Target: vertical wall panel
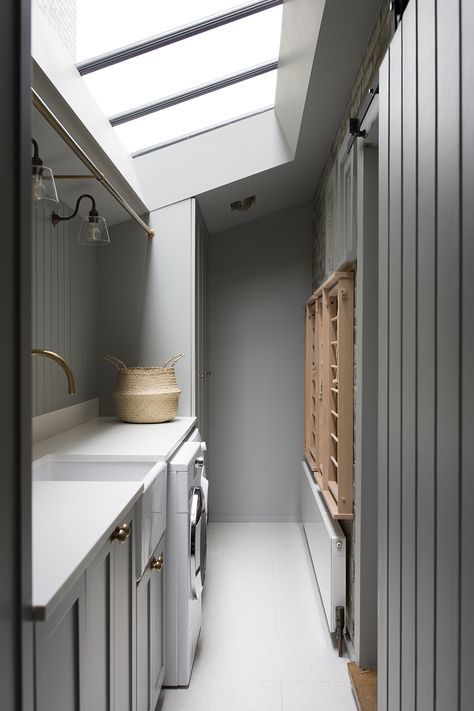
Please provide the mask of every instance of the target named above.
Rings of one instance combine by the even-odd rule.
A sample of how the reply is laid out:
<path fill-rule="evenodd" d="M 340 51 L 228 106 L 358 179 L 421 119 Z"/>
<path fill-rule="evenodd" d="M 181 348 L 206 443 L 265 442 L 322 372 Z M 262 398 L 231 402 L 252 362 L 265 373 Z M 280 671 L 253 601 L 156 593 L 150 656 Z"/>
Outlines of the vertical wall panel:
<path fill-rule="evenodd" d="M 388 669 L 387 659 L 388 635 L 387 615 L 388 611 L 388 478 L 387 474 L 388 448 L 388 338 L 389 328 L 388 295 L 389 276 L 388 269 L 389 229 L 389 147 L 390 135 L 389 112 L 390 70 L 389 59 L 387 55 L 381 66 L 379 74 L 380 82 L 379 111 L 379 350 L 379 394 L 378 463 L 379 473 L 378 496 L 378 529 L 379 533 L 378 574 L 379 597 L 378 602 L 378 709 L 387 709 Z"/>
<path fill-rule="evenodd" d="M 459 311 L 460 190 L 459 175 L 460 171 L 459 14 L 457 3 L 437 1 L 437 137 L 438 153 L 437 176 L 437 409 L 437 540 L 436 691 L 436 709 L 441 711 L 458 709 L 458 646 L 459 620 L 458 616 L 459 550 L 458 519 L 459 513 L 459 376 L 459 344 L 460 334 Z"/>
<path fill-rule="evenodd" d="M 40 207 L 33 210 L 32 223 L 32 298 L 33 302 L 32 347 L 56 351 L 71 364 L 76 381 L 76 396 L 69 396 L 67 389 L 67 380 L 60 366 L 42 357 L 34 357 L 32 361 L 33 383 L 33 415 L 38 415 L 98 397 L 99 352 L 98 343 L 99 296 L 98 251 L 105 248 L 89 249 L 76 244 L 76 240 L 80 217 L 53 227 L 51 221 L 51 208 Z M 56 210 L 65 217 L 73 211 L 62 202 Z"/>
<path fill-rule="evenodd" d="M 390 199 L 389 214 L 389 293 L 388 302 L 390 327 L 388 341 L 389 354 L 388 387 L 389 410 L 388 415 L 388 484 L 389 496 L 388 532 L 389 542 L 388 580 L 388 664 L 390 671 L 388 682 L 388 711 L 397 711 L 400 707 L 401 591 L 401 436 L 402 402 L 401 394 L 402 376 L 401 368 L 402 338 L 402 293 L 403 287 L 402 260 L 402 212 L 403 208 L 402 193 L 402 34 L 400 30 L 393 39 L 390 52 L 390 137 L 389 160 Z"/>
<path fill-rule="evenodd" d="M 33 219 L 35 223 L 35 229 L 33 233 L 33 239 L 36 238 L 36 264 L 32 266 L 36 273 L 36 292 L 32 293 L 33 303 L 33 322 L 36 326 L 36 337 L 32 347 L 42 347 L 45 340 L 44 321 L 45 314 L 44 303 L 44 291 L 43 287 L 44 277 L 44 232 L 43 228 L 44 216 L 44 207 L 37 207 L 33 213 Z M 45 412 L 44 405 L 44 385 L 45 363 L 44 358 L 33 358 L 33 389 L 36 394 L 36 410 L 32 413 L 35 415 Z"/>
<path fill-rule="evenodd" d="M 418 176 L 418 334 L 417 398 L 418 402 L 417 425 L 417 462 L 418 484 L 417 519 L 417 618 L 416 622 L 417 638 L 417 711 L 431 711 L 434 707 L 435 595 L 435 514 L 436 468 L 435 453 L 436 377 L 436 186 L 436 51 L 435 0 L 418 0 Z"/>
<path fill-rule="evenodd" d="M 31 229 L 31 256 L 32 262 L 31 277 L 32 283 L 31 290 L 31 294 L 35 295 L 37 290 L 36 286 L 37 276 L 37 271 L 36 267 L 37 261 L 37 256 L 36 249 L 37 241 L 36 226 L 37 224 L 34 212 L 32 210 Z M 34 306 L 34 296 L 32 296 L 32 312 L 33 316 L 32 321 L 32 342 L 34 345 L 37 341 L 37 321 Z M 32 387 L 32 411 L 33 417 L 36 413 L 37 405 L 37 387 Z M 35 359 L 32 360 L 32 373 L 36 373 L 37 367 L 37 363 Z"/>
<path fill-rule="evenodd" d="M 380 287 L 380 303 L 388 303 L 388 313 L 379 311 L 380 338 L 387 338 L 389 369 L 381 356 L 379 364 L 380 406 L 389 412 L 388 434 L 382 428 L 379 444 L 382 465 L 388 441 L 388 469 L 380 468 L 381 483 L 388 477 L 388 527 L 380 526 L 380 549 L 389 551 L 388 574 L 380 576 L 380 599 L 388 599 L 388 625 L 382 616 L 379 646 L 388 645 L 388 657 L 380 656 L 379 711 L 467 711 L 473 704 L 472 643 L 473 636 L 472 595 L 474 583 L 472 547 L 473 531 L 471 504 L 474 493 L 473 475 L 474 383 L 472 368 L 474 349 L 470 268 L 474 259 L 474 52 L 471 39 L 474 22 L 474 4 L 465 0 L 447 3 L 440 0 L 411 0 L 390 48 L 389 135 L 381 122 L 380 153 L 390 156 L 389 181 L 381 185 L 381 200 L 390 201 L 389 262 L 380 271 L 390 276 Z M 381 73 L 381 97 L 388 92 L 387 76 Z M 380 250 L 386 250 L 386 232 L 380 231 Z M 397 418 L 401 415 L 401 441 Z M 396 461 L 401 442 L 401 460 Z M 401 229 L 396 214 L 402 215 Z"/>
<path fill-rule="evenodd" d="M 51 265 L 51 224 L 49 218 L 49 211 L 46 207 L 43 212 L 43 221 L 41 227 L 43 231 L 43 278 L 40 284 L 43 292 L 43 342 L 48 345 L 42 347 L 54 350 L 52 345 L 51 336 L 52 331 L 51 326 L 52 301 L 51 296 L 52 291 L 51 284 L 52 280 Z M 48 412 L 52 410 L 52 382 L 53 364 L 50 359 L 44 359 L 44 411 Z"/>
<path fill-rule="evenodd" d="M 471 505 L 474 500 L 474 370 L 474 334 L 472 308 L 473 300 L 472 281 L 472 266 L 474 262 L 474 60 L 474 44 L 472 40 L 472 30 L 474 26 L 474 3 L 470 0 L 463 0 L 461 4 L 462 68 L 462 256 L 461 290 L 462 368 L 462 402 L 461 417 L 462 447 L 461 514 L 460 518 L 461 554 L 460 666 L 460 710 L 468 709 L 472 706 L 474 697 L 474 676 L 472 666 L 472 651 L 474 635 L 474 618 L 472 610 L 474 583 L 474 571 L 472 547 L 474 539 L 474 518 Z"/>
<path fill-rule="evenodd" d="M 402 294 L 402 449 L 402 487 L 401 548 L 402 554 L 401 581 L 401 707 L 406 711 L 415 711 L 416 697 L 416 660 L 415 656 L 416 616 L 416 568 L 417 560 L 416 537 L 416 504 L 417 500 L 416 471 L 416 380 L 417 354 L 416 340 L 417 318 L 417 119 L 416 95 L 417 91 L 416 42 L 416 3 L 409 4 L 405 13 L 402 30 L 403 36 L 402 123 L 403 145 L 402 163 L 403 179 Z"/>

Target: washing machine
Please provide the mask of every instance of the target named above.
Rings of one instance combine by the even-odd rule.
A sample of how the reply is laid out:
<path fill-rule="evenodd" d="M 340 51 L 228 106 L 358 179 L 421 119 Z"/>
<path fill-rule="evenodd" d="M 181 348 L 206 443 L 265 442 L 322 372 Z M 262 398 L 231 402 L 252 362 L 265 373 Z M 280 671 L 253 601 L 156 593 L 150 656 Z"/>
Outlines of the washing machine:
<path fill-rule="evenodd" d="M 194 440 L 185 442 L 170 461 L 168 468 L 168 483 L 166 549 L 167 573 L 165 587 L 165 675 L 164 686 L 189 686 L 195 653 L 201 627 L 201 601 L 205 580 L 207 541 L 207 508 L 208 482 L 205 475 L 204 446 L 196 435 Z"/>

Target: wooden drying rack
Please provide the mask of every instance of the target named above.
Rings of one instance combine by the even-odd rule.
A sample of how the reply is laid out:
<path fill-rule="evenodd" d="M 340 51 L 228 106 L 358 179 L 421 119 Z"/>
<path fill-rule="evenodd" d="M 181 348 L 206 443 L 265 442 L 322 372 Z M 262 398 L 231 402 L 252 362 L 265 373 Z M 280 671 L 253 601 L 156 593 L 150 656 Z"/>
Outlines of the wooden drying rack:
<path fill-rule="evenodd" d="M 305 450 L 307 461 L 324 496 L 331 514 L 336 519 L 349 519 L 353 517 L 353 417 L 354 395 L 354 272 L 334 272 L 314 293 L 306 305 L 306 391 L 305 403 L 306 415 Z"/>

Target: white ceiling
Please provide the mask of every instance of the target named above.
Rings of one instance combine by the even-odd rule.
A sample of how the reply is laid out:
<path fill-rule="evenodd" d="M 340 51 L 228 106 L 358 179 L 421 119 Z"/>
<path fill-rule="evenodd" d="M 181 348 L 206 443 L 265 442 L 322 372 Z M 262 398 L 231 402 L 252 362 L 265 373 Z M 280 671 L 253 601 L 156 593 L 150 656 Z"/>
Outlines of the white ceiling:
<path fill-rule="evenodd" d="M 375 22 L 381 0 L 331 0 L 326 3 L 310 80 L 295 159 L 291 162 L 198 195 L 198 202 L 209 231 L 213 233 L 285 208 L 310 201 L 314 195 L 320 175 L 343 114 L 347 98 Z M 256 204 L 247 212 L 231 212 L 229 203 L 256 193 Z"/>

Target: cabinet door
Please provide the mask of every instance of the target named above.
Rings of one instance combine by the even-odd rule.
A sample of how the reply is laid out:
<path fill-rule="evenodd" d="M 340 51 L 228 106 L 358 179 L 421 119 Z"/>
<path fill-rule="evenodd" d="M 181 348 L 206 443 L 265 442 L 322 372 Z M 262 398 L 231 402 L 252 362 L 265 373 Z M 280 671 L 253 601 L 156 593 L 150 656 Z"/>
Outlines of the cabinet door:
<path fill-rule="evenodd" d="M 114 621 L 114 639 L 113 643 L 114 657 L 114 704 L 113 711 L 135 711 L 135 678 L 136 600 L 135 565 L 135 548 L 133 538 L 134 519 L 130 515 L 124 523 L 128 524 L 131 532 L 124 543 L 113 542 L 113 551 L 114 580 L 113 593 Z"/>
<path fill-rule="evenodd" d="M 334 264 L 337 257 L 337 216 L 337 178 L 338 172 L 335 165 L 329 177 L 326 190 L 325 207 L 326 214 L 325 225 L 325 229 L 326 235 L 325 239 L 326 253 L 326 275 L 331 273 L 334 269 Z"/>
<path fill-rule="evenodd" d="M 338 155 L 338 234 L 335 247 L 336 258 L 333 265 L 335 270 L 340 268 L 356 259 L 356 250 L 357 228 L 356 219 L 357 209 L 356 200 L 357 196 L 356 173 L 356 151 L 354 145 L 348 154 L 345 141 Z"/>
<path fill-rule="evenodd" d="M 196 409 L 195 413 L 198 419 L 198 424 L 202 438 L 206 440 L 207 412 L 206 406 L 207 396 L 207 385 L 210 374 L 207 362 L 206 331 L 206 259 L 208 231 L 196 206 L 196 300 L 195 304 L 196 312 L 195 316 L 196 330 L 195 334 L 196 342 L 195 346 L 196 352 Z"/>
<path fill-rule="evenodd" d="M 163 537 L 156 549 L 152 561 L 163 561 L 161 569 L 155 566 L 151 571 L 150 593 L 151 607 L 151 657 L 150 661 L 151 673 L 151 690 L 152 704 L 151 709 L 155 709 L 164 678 L 164 595 L 164 561 L 165 537 Z"/>
<path fill-rule="evenodd" d="M 164 561 L 164 536 L 158 545 L 150 562 L 137 587 L 137 711 L 153 711 L 156 706 L 164 677 L 164 575 L 163 571 Z"/>
<path fill-rule="evenodd" d="M 105 543 L 85 572 L 85 598 L 86 636 L 84 664 L 85 668 L 85 704 L 84 711 L 135 711 L 135 579 L 133 533 L 133 520 L 128 515 L 124 521 L 130 527 L 130 533 L 123 542 L 113 533 L 109 541 Z"/>
<path fill-rule="evenodd" d="M 89 711 L 113 711 L 114 707 L 113 688 L 113 656 L 110 652 L 113 648 L 114 622 L 114 574 L 113 559 L 114 547 L 111 542 L 107 542 L 87 569 L 85 574 L 86 616 L 86 646 L 85 665 L 86 673 L 85 696 L 85 708 Z"/>
<path fill-rule="evenodd" d="M 84 576 L 81 577 L 70 592 L 47 620 L 35 623 L 35 645 L 36 711 L 92 711 L 83 703 L 84 671 L 83 665 L 85 633 Z"/>

